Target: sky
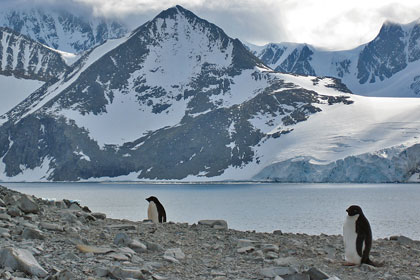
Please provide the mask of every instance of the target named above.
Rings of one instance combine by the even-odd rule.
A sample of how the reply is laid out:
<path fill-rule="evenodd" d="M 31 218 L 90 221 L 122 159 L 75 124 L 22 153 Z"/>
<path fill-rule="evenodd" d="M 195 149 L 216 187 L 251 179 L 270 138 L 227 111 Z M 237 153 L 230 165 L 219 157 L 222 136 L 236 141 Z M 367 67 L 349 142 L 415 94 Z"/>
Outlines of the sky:
<path fill-rule="evenodd" d="M 350 49 L 371 41 L 378 33 L 383 23 L 387 20 L 404 24 L 420 19 L 420 1 L 402 0 L 397 1 L 393 0 L 291 0 L 70 0 L 66 1 L 58 0 L 0 0 L 1 2 L 13 5 L 21 4 L 25 5 L 29 2 L 38 4 L 75 6 L 80 10 L 100 16 L 116 17 L 126 22 L 133 28 L 138 26 L 151 19 L 161 11 L 178 4 L 222 28 L 229 36 L 258 45 L 263 45 L 270 42 L 288 42 L 307 43 L 319 47 L 332 50 Z"/>

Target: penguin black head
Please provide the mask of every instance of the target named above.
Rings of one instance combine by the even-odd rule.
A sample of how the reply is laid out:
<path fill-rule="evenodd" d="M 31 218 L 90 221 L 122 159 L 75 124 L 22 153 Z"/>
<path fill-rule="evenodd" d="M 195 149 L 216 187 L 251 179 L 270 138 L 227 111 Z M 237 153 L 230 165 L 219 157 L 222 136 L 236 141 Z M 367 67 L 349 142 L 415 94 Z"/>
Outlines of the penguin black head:
<path fill-rule="evenodd" d="M 157 198 L 153 196 L 149 196 L 151 197 L 145 199 L 149 202 L 151 202 L 152 201 L 156 203 L 157 202 L 159 202 Z"/>
<path fill-rule="evenodd" d="M 362 208 L 356 205 L 353 205 L 351 206 L 346 210 L 349 216 L 362 215 L 363 213 L 362 209 L 360 209 Z"/>

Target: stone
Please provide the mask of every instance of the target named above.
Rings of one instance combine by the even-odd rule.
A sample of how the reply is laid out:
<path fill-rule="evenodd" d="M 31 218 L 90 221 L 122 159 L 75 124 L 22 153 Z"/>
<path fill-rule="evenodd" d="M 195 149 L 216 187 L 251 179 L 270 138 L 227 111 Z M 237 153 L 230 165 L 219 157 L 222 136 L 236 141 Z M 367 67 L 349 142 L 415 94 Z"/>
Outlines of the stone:
<path fill-rule="evenodd" d="M 336 276 L 333 276 L 327 279 L 328 280 L 339 280 L 341 279 Z"/>
<path fill-rule="evenodd" d="M 106 214 L 97 212 L 93 212 L 95 213 L 91 213 L 91 216 L 96 217 L 94 218 L 99 219 L 103 220 L 106 219 Z"/>
<path fill-rule="evenodd" d="M 130 244 L 132 240 L 126 233 L 118 233 L 115 237 L 113 242 L 117 245 L 121 245 L 126 246 Z"/>
<path fill-rule="evenodd" d="M 281 277 L 285 280 L 311 280 L 310 276 L 308 274 L 302 273 L 298 273 L 300 274 L 294 274 L 288 275 Z"/>
<path fill-rule="evenodd" d="M 255 251 L 255 247 L 251 246 L 245 246 L 247 247 L 242 247 L 238 249 L 237 248 L 237 253 L 242 254 L 249 253 Z"/>
<path fill-rule="evenodd" d="M 411 239 L 405 236 L 392 236 L 391 235 L 390 240 L 396 241 L 402 245 L 408 245 L 413 244 L 414 241 Z"/>
<path fill-rule="evenodd" d="M 0 198 L 0 207 L 6 207 L 6 203 Z"/>
<path fill-rule="evenodd" d="M 282 235 L 283 234 L 281 230 L 274 230 L 273 233 L 275 235 Z"/>
<path fill-rule="evenodd" d="M 279 247 L 277 245 L 271 244 L 263 244 L 262 247 L 263 252 L 266 253 L 271 251 L 272 252 L 277 252 L 279 251 Z"/>
<path fill-rule="evenodd" d="M 260 270 L 260 274 L 266 277 L 273 278 L 276 276 L 282 276 L 284 279 L 285 277 L 283 276 L 290 275 L 297 273 L 296 269 L 295 269 L 291 267 L 269 267 L 267 268 L 263 268 Z"/>
<path fill-rule="evenodd" d="M 183 259 L 185 258 L 185 254 L 183 252 L 180 248 L 174 248 L 170 249 L 167 249 L 164 254 L 164 256 L 167 256 L 172 257 L 178 260 Z"/>
<path fill-rule="evenodd" d="M 20 209 L 19 208 L 15 206 L 12 206 L 7 209 L 7 214 L 11 216 L 12 217 L 18 217 L 22 215 L 22 213 Z"/>
<path fill-rule="evenodd" d="M 322 271 L 314 267 L 312 268 L 311 268 L 307 271 L 306 272 L 310 277 L 311 280 L 322 280 L 330 278 L 329 275 Z"/>
<path fill-rule="evenodd" d="M 106 228 L 112 230 L 136 230 L 136 226 L 131 224 L 113 224 L 111 225 L 107 225 Z"/>
<path fill-rule="evenodd" d="M 45 229 L 51 231 L 63 232 L 64 230 L 63 226 L 51 223 L 43 222 L 42 221 L 39 225 L 40 228 Z"/>
<path fill-rule="evenodd" d="M 147 250 L 156 252 L 160 251 L 164 251 L 164 249 L 160 244 L 152 242 L 146 241 L 144 241 L 145 246 L 146 244 Z"/>
<path fill-rule="evenodd" d="M 72 272 L 65 269 L 55 274 L 54 277 L 55 280 L 69 280 L 76 279 L 75 275 Z"/>
<path fill-rule="evenodd" d="M 0 220 L 6 221 L 10 222 L 11 220 L 11 219 L 10 215 L 3 213 L 1 214 L 0 215 Z"/>
<path fill-rule="evenodd" d="M 15 270 L 21 271 L 33 276 L 42 277 L 46 277 L 48 274 L 46 270 L 42 268 L 32 254 L 28 250 L 10 247 L 0 250 L 0 267 L 9 267 Z"/>
<path fill-rule="evenodd" d="M 22 210 L 25 214 L 34 213 L 32 214 L 37 214 L 39 211 L 39 207 L 38 205 L 32 197 L 28 195 L 22 195 L 18 201 L 17 200 L 17 205 L 21 211 Z"/>
<path fill-rule="evenodd" d="M 224 220 L 201 220 L 197 222 L 200 225 L 204 225 L 209 226 L 216 229 L 228 229 L 228 225 L 226 221 Z"/>
<path fill-rule="evenodd" d="M 102 254 L 106 254 L 112 252 L 116 251 L 115 250 L 109 247 L 99 247 L 86 245 L 82 244 L 80 244 L 76 245 L 76 247 L 80 252 L 85 253 Z"/>
<path fill-rule="evenodd" d="M 115 260 L 120 261 L 129 261 L 130 259 L 127 255 L 119 253 L 113 253 L 115 252 L 108 254 L 107 255 L 107 256 Z"/>
<path fill-rule="evenodd" d="M 22 233 L 22 237 L 25 239 L 37 239 L 44 240 L 44 236 L 42 232 L 40 230 L 31 228 L 25 228 Z"/>
<path fill-rule="evenodd" d="M 136 252 L 138 253 L 142 253 L 147 251 L 147 249 L 146 245 L 141 242 L 137 240 L 132 240 L 128 245 L 128 247 L 132 249 Z"/>
<path fill-rule="evenodd" d="M 109 272 L 109 270 L 107 268 L 99 267 L 95 269 L 95 273 L 97 277 L 104 277 L 108 276 Z"/>
<path fill-rule="evenodd" d="M 118 266 L 114 266 L 109 270 L 109 274 L 114 277 L 118 279 L 125 279 L 129 278 L 134 279 L 145 279 L 141 270 L 135 269 L 125 269 Z"/>

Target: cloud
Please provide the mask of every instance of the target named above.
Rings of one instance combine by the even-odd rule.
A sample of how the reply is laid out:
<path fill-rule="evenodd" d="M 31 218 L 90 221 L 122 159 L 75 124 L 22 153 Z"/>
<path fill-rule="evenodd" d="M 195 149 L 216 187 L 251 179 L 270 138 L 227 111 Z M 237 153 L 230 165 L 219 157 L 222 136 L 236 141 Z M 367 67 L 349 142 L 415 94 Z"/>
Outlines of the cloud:
<path fill-rule="evenodd" d="M 1 0 L 0 8 L 8 6 L 29 6 L 33 5 L 63 8 L 96 16 L 102 16 L 119 19 L 127 23 L 130 27 L 134 28 L 153 18 L 161 11 L 178 4 L 192 11 L 199 16 L 221 27 L 229 36 L 238 38 L 252 43 L 261 44 L 284 41 L 306 43 L 331 49 L 341 49 L 352 48 L 369 41 L 375 37 L 384 21 L 389 20 L 401 23 L 406 23 L 420 18 L 420 2 L 408 0 L 396 2 L 395 0 L 325 0 L 321 1 L 315 0 L 214 0 L 75 0 L 68 1 L 56 0 Z"/>

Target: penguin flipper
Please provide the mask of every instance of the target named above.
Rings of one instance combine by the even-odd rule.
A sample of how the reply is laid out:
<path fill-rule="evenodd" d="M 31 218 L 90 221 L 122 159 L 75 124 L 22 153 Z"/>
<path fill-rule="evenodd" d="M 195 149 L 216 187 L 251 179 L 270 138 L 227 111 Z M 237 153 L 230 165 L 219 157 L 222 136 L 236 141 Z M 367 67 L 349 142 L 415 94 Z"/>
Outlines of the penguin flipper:
<path fill-rule="evenodd" d="M 360 234 L 358 234 L 356 240 L 356 250 L 359 256 L 363 258 L 363 247 L 365 240 L 365 239 L 364 235 Z M 365 247 L 366 249 L 366 246 Z"/>

